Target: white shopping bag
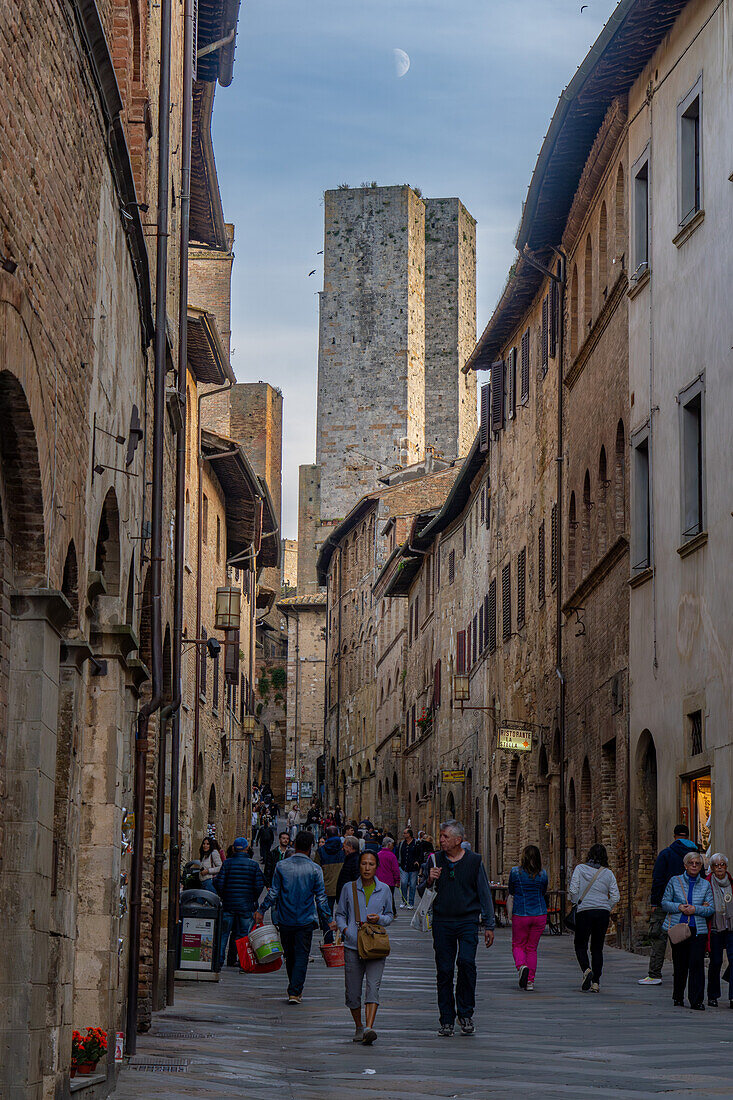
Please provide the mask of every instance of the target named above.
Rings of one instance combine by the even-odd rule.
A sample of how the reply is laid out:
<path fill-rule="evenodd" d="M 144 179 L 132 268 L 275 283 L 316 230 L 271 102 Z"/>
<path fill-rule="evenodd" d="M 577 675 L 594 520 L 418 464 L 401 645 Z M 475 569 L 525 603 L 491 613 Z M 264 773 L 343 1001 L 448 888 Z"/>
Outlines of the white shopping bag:
<path fill-rule="evenodd" d="M 435 889 L 427 887 L 425 890 L 418 906 L 411 921 L 411 927 L 423 933 L 431 931 L 432 925 L 432 908 L 436 893 Z"/>

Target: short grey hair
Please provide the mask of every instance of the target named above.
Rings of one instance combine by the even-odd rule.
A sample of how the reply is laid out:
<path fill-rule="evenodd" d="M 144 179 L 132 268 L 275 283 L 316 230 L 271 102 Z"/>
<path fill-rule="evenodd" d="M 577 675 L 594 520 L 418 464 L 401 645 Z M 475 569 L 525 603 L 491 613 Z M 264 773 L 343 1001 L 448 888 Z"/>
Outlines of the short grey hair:
<path fill-rule="evenodd" d="M 440 832 L 451 831 L 463 840 L 465 837 L 465 829 L 462 823 L 454 819 L 451 819 L 440 823 Z"/>
<path fill-rule="evenodd" d="M 728 868 L 729 862 L 728 857 L 722 853 L 718 852 L 713 854 L 710 859 L 710 865 L 711 865 L 717 862 L 723 862 Z"/>
<path fill-rule="evenodd" d="M 391 850 L 394 848 L 394 839 L 390 837 L 384 837 L 382 843 L 382 847 Z"/>
<path fill-rule="evenodd" d="M 358 851 L 360 847 L 358 838 L 354 836 L 348 836 L 344 838 L 343 847 Z"/>
<path fill-rule="evenodd" d="M 690 859 L 694 858 L 699 860 L 703 863 L 703 858 L 699 851 L 695 850 L 691 850 L 684 856 L 683 861 L 683 865 L 686 867 Z"/>

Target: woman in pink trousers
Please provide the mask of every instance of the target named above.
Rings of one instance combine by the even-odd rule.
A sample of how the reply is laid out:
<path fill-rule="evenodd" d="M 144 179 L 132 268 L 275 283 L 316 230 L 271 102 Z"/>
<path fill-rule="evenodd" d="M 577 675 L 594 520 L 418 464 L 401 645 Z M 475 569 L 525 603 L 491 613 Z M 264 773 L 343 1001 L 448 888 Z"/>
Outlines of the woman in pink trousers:
<path fill-rule="evenodd" d="M 508 891 L 513 900 L 512 919 L 512 950 L 519 977 L 519 987 L 524 990 L 533 990 L 537 964 L 537 948 L 547 920 L 546 896 L 548 887 L 548 875 L 542 868 L 541 853 L 535 845 L 529 845 L 524 848 L 519 866 L 513 867 L 509 876 Z"/>

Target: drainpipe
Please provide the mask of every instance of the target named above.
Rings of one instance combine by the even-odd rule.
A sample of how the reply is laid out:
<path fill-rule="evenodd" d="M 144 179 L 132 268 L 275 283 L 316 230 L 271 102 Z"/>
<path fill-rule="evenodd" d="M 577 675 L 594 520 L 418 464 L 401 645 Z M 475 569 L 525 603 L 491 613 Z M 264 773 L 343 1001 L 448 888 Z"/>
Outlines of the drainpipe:
<path fill-rule="evenodd" d="M 295 696 L 294 719 L 294 768 L 296 787 L 298 798 L 298 804 L 300 808 L 300 782 L 298 772 L 298 753 L 299 745 L 298 722 L 299 680 L 299 617 L 296 612 L 295 619 Z"/>
<path fill-rule="evenodd" d="M 336 752 L 337 774 L 336 790 L 338 803 L 339 776 L 338 771 L 340 764 L 340 728 L 341 706 L 341 654 L 342 632 L 342 613 L 341 609 L 342 599 L 342 547 L 339 545 L 338 592 L 338 637 L 337 660 L 337 700 L 336 723 Z M 346 801 L 346 790 L 344 786 L 344 805 Z M 340 810 L 345 816 L 345 805 Z"/>
<path fill-rule="evenodd" d="M 330 786 L 330 740 L 328 736 L 328 724 L 330 700 L 329 695 L 329 642 L 330 636 L 329 621 L 330 586 L 327 579 L 327 591 L 324 658 L 324 689 L 323 752 L 326 770 L 325 775 L 325 800 L 326 808 L 335 801 Z"/>
<path fill-rule="evenodd" d="M 136 1049 L 139 978 L 141 907 L 145 826 L 145 797 L 149 718 L 160 706 L 162 699 L 162 616 L 161 611 L 164 431 L 165 419 L 166 322 L 170 156 L 169 130 L 171 59 L 171 0 L 161 0 L 161 32 L 158 119 L 158 192 L 155 309 L 154 403 L 151 529 L 151 634 L 152 696 L 138 714 L 135 744 L 135 786 L 134 793 L 135 815 L 134 848 L 131 878 L 129 967 L 126 1024 L 128 1054 L 134 1054 Z"/>
<path fill-rule="evenodd" d="M 253 700 L 255 700 L 255 689 L 254 684 L 256 635 L 255 637 L 257 561 L 255 557 L 249 579 L 250 591 L 250 627 L 249 650 L 249 674 L 250 688 Z M 248 742 L 247 787 L 245 804 L 246 806 L 244 827 L 249 832 L 251 825 L 252 793 L 253 736 L 249 735 Z"/>
<path fill-rule="evenodd" d="M 185 545 L 186 429 L 187 407 L 187 344 L 188 264 L 190 208 L 190 173 L 192 134 L 192 106 L 193 0 L 184 0 L 183 80 L 182 99 L 181 184 L 180 265 L 178 325 L 179 335 L 177 389 L 181 420 L 176 447 L 176 516 L 174 562 L 174 611 L 172 657 L 172 676 L 173 690 L 171 736 L 171 773 L 169 835 L 169 873 L 166 1002 L 171 1006 L 174 1002 L 177 943 L 178 900 L 180 873 L 179 828 L 180 737 L 182 690 L 182 667 L 183 588 Z"/>
<path fill-rule="evenodd" d="M 201 639 L 202 613 L 202 556 L 203 534 L 203 478 L 204 458 L 202 450 L 201 404 L 204 399 L 229 391 L 234 383 L 230 382 L 225 385 L 199 394 L 197 400 L 197 462 L 198 476 L 197 499 L 197 550 L 196 573 L 196 626 L 195 639 Z M 197 645 L 195 677 L 193 769 L 193 785 L 195 790 L 201 780 L 198 767 L 200 728 L 201 656 Z"/>
<path fill-rule="evenodd" d="M 557 503 L 557 575 L 556 598 L 556 671 L 560 682 L 559 699 L 560 768 L 559 836 L 560 848 L 559 883 L 560 889 L 564 894 L 567 886 L 566 847 L 566 693 L 566 682 L 563 671 L 563 624 L 562 601 L 563 579 L 562 561 L 563 503 L 563 385 L 565 274 L 566 257 L 560 252 L 560 276 L 556 276 L 559 301 L 558 309 L 557 404 L 557 485 L 556 489 Z M 560 906 L 561 928 L 564 922 L 564 905 Z"/>

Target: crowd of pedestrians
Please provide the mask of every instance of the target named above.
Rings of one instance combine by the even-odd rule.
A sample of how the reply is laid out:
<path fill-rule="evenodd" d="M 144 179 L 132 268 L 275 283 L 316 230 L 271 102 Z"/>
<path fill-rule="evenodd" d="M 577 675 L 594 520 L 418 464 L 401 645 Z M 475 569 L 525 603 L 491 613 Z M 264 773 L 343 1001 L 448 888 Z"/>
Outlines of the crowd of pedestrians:
<path fill-rule="evenodd" d="M 480 938 L 490 948 L 494 939 L 495 916 L 491 889 L 481 856 L 471 850 L 462 825 L 453 819 L 441 824 L 437 850 L 430 835 L 406 825 L 399 841 L 367 820 L 347 822 L 338 806 L 325 812 L 315 801 L 303 817 L 297 803 L 291 806 L 276 837 L 278 808 L 269 789 L 255 791 L 252 842 L 238 836 L 224 855 L 212 834 L 202 838 L 198 859 L 185 868 L 183 886 L 215 891 L 221 897 L 223 917 L 219 964 L 238 965 L 234 941 L 246 935 L 270 913 L 282 941 L 289 1004 L 302 1002 L 314 930 L 320 927 L 326 943 L 343 943 L 345 1002 L 354 1023 L 354 1041 L 369 1045 L 375 1041 L 380 989 L 390 947 L 387 929 L 400 910 L 415 911 L 408 918 L 415 929 L 431 934 L 434 951 L 440 1037 L 452 1037 L 457 1023 L 464 1036 L 473 1034 L 476 1003 L 476 955 Z M 733 941 L 733 882 L 725 854 L 715 853 L 706 861 L 684 825 L 678 825 L 670 845 L 659 852 L 653 871 L 650 903 L 648 975 L 638 981 L 643 985 L 660 985 L 669 943 L 673 970 L 673 1005 L 705 1010 L 705 958 L 708 953 L 707 1006 L 718 1006 L 722 982 L 729 983 Z M 607 932 L 621 894 L 604 845 L 596 843 L 573 869 L 568 889 L 566 923 L 572 930 L 583 992 L 600 993 Z M 507 913 L 511 922 L 511 947 L 520 990 L 530 992 L 536 987 L 539 948 L 548 922 L 548 878 L 538 846 L 529 844 L 507 878 Z"/>

